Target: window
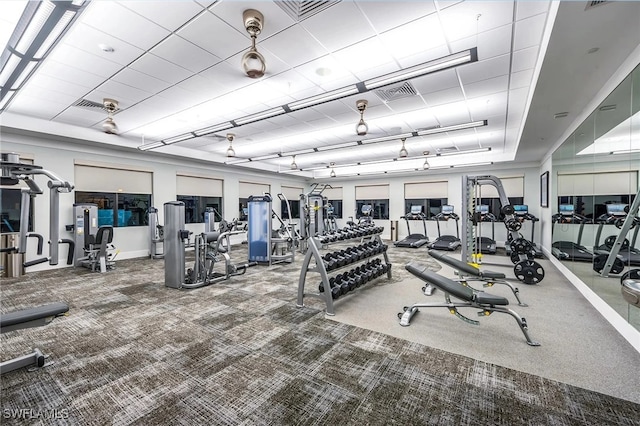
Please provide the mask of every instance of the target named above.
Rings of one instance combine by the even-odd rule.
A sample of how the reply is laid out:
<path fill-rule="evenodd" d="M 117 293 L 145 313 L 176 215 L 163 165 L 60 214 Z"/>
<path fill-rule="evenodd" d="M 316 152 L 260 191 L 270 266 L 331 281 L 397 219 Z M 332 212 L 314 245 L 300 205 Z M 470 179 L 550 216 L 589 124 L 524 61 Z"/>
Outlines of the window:
<path fill-rule="evenodd" d="M 112 193 L 102 192 L 91 192 L 75 191 L 75 204 L 96 204 L 98 207 L 98 226 L 128 227 L 129 226 L 148 226 L 148 211 L 151 200 L 151 194 L 145 194 Z"/>
<path fill-rule="evenodd" d="M 489 213 L 491 213 L 496 217 L 498 221 L 503 221 L 505 218 L 501 211 L 501 203 L 499 198 L 481 198 L 479 203 L 476 203 L 476 205 L 489 205 Z M 508 197 L 510 206 L 519 205 L 524 204 L 524 197 Z"/>
<path fill-rule="evenodd" d="M 0 219 L 0 228 L 2 233 L 13 232 L 20 232 L 21 194 L 21 190 L 4 187 L 0 188 L 0 189 L 1 208 Z M 28 231 L 33 233 L 34 214 L 33 203 L 31 201 L 28 218 L 29 218 Z"/>
<path fill-rule="evenodd" d="M 76 163 L 74 168 L 75 176 L 75 200 L 76 204 L 87 203 L 97 204 L 98 208 L 98 226 L 128 227 L 133 226 L 148 226 L 148 211 L 151 204 L 152 184 L 152 173 L 148 171 L 141 171 L 84 163 Z"/>
<path fill-rule="evenodd" d="M 389 219 L 389 199 L 378 199 L 376 200 L 356 200 L 357 209 L 356 218 L 359 219 L 364 216 L 362 213 L 362 207 L 365 205 L 371 205 L 371 216 L 374 220 L 377 219 Z"/>
<path fill-rule="evenodd" d="M 333 210 L 333 216 L 338 219 L 343 218 L 343 187 L 333 187 L 326 185 L 328 186 L 322 191 L 322 195 L 327 198 L 327 201 L 331 206 Z"/>
<path fill-rule="evenodd" d="M 238 210 L 239 220 L 244 221 L 248 219 L 247 211 L 248 207 L 248 198 L 251 196 L 257 196 L 262 195 L 266 193 L 270 193 L 270 185 L 261 184 L 257 183 L 243 182 L 239 182 L 239 208 Z"/>
<path fill-rule="evenodd" d="M 440 213 L 442 205 L 448 205 L 448 198 L 430 198 L 428 199 L 405 199 L 405 213 L 410 211 L 412 206 L 416 205 L 420 205 L 422 208 L 422 212 L 426 215 L 426 219 L 432 219 L 436 214 Z"/>
<path fill-rule="evenodd" d="M 210 197 L 186 195 L 178 195 L 176 200 L 185 203 L 185 223 L 204 223 L 204 214 L 207 208 L 213 208 L 218 212 L 222 212 L 222 197 Z"/>
<path fill-rule="evenodd" d="M 631 195 L 626 194 L 624 195 L 600 195 L 570 196 L 558 196 L 558 205 L 563 204 L 569 204 L 573 205 L 576 213 L 596 221 L 601 216 L 607 214 L 607 204 L 631 204 L 635 198 L 635 194 Z"/>
<path fill-rule="evenodd" d="M 281 192 L 287 200 L 289 202 L 289 206 L 291 210 L 291 218 L 289 218 L 288 210 L 285 201 L 281 199 L 281 215 L 283 219 L 300 219 L 300 196 L 303 192 L 303 188 L 299 187 L 295 187 L 281 186 Z"/>
<path fill-rule="evenodd" d="M 333 216 L 338 219 L 343 218 L 343 201 L 341 200 L 328 200 L 329 205 L 330 205 L 333 212 Z"/>

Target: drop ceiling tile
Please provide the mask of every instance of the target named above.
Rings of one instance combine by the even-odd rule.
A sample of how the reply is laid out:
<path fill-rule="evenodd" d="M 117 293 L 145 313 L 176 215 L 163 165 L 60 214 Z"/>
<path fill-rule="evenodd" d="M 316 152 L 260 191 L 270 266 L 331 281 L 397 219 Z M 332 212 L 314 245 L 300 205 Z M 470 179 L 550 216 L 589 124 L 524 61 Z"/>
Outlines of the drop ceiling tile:
<path fill-rule="evenodd" d="M 244 35 L 230 26 L 218 17 L 208 11 L 195 19 L 176 32 L 181 37 L 212 54 L 217 57 L 225 59 L 238 53 L 249 49 L 251 45 L 249 37 Z M 260 52 L 260 39 L 258 39 L 258 49 Z"/>
<path fill-rule="evenodd" d="M 386 105 L 392 113 L 401 113 L 404 111 L 414 110 L 419 109 L 423 109 L 428 107 L 425 103 L 424 99 L 420 96 L 411 96 L 387 102 L 386 101 Z"/>
<path fill-rule="evenodd" d="M 483 120 L 490 116 L 501 114 L 505 114 L 508 103 L 511 100 L 507 97 L 507 93 L 505 90 L 504 92 L 496 93 L 482 97 L 467 100 L 467 106 L 472 115 L 474 120 Z"/>
<path fill-rule="evenodd" d="M 520 1 L 516 2 L 516 20 L 521 20 L 539 14 L 545 14 L 548 12 L 551 2 L 548 0 L 538 0 L 534 1 Z"/>
<path fill-rule="evenodd" d="M 109 34 L 94 28 L 82 22 L 80 22 L 71 28 L 65 37 L 65 43 L 110 61 L 123 65 L 127 65 L 143 54 L 145 51 Z M 100 43 L 114 48 L 114 52 L 105 52 L 99 47 Z"/>
<path fill-rule="evenodd" d="M 351 73 L 355 75 L 364 76 L 368 75 L 371 77 L 382 75 L 386 73 L 399 70 L 393 58 L 388 52 L 386 46 L 381 43 L 377 38 L 371 38 L 335 52 L 332 55 L 339 63 Z M 383 68 L 377 71 L 383 73 L 371 75 L 371 69 L 379 68 Z"/>
<path fill-rule="evenodd" d="M 411 80 L 411 83 L 419 94 L 423 94 L 430 93 L 450 88 L 459 87 L 460 85 L 455 69 L 447 69 L 433 73 Z"/>
<path fill-rule="evenodd" d="M 139 15 L 160 25 L 170 31 L 174 31 L 180 27 L 186 22 L 203 11 L 205 7 L 193 1 L 188 0 L 174 1 L 170 2 L 166 1 L 152 1 L 146 0 L 144 1 L 119 1 L 118 3 L 126 8 L 131 10 Z M 170 13 L 167 13 L 167 7 L 170 3 Z"/>
<path fill-rule="evenodd" d="M 426 51 L 446 45 L 446 41 L 438 16 L 434 14 L 414 21 L 383 33 L 379 37 L 382 43 L 395 58 L 400 59 L 412 56 L 420 53 Z"/>
<path fill-rule="evenodd" d="M 93 88 L 103 83 L 105 78 L 99 75 L 84 71 L 75 67 L 47 58 L 44 63 L 37 71 L 38 74 L 42 74 L 65 81 L 71 83 L 77 84 L 84 87 Z"/>
<path fill-rule="evenodd" d="M 191 76 L 191 72 L 181 67 L 152 54 L 146 54 L 129 66 L 130 68 L 148 75 L 153 76 L 168 83 L 175 84 Z"/>
<path fill-rule="evenodd" d="M 300 25 L 312 33 L 323 46 L 330 51 L 335 51 L 369 38 L 375 35 L 375 32 L 362 13 L 358 9 L 354 2 L 341 2 L 303 21 Z M 332 23 L 327 26 L 327 22 Z"/>
<path fill-rule="evenodd" d="M 91 88 L 79 85 L 72 82 L 66 81 L 41 73 L 36 73 L 33 77 L 29 79 L 28 84 L 26 84 L 24 88 L 34 88 L 51 90 L 66 96 L 74 97 L 76 100 L 83 97 Z"/>
<path fill-rule="evenodd" d="M 45 101 L 68 106 L 76 102 L 78 97 L 71 93 L 65 93 L 53 88 L 43 87 L 32 84 L 24 88 L 23 86 L 19 93 L 32 98 L 40 98 Z M 36 103 L 33 108 L 38 108 Z"/>
<path fill-rule="evenodd" d="M 101 102 L 103 98 L 109 98 L 118 100 L 121 104 L 120 109 L 125 108 L 125 104 L 130 106 L 139 102 L 153 95 L 148 92 L 143 91 L 130 86 L 112 80 L 108 80 L 103 84 L 89 94 L 88 98 L 97 102 Z"/>
<path fill-rule="evenodd" d="M 467 84 L 464 87 L 465 94 L 468 99 L 479 97 L 483 97 L 492 94 L 506 91 L 509 87 L 509 76 L 505 75 L 473 83 Z"/>
<path fill-rule="evenodd" d="M 147 50 L 169 35 L 169 31 L 157 24 L 145 18 L 115 2 L 105 1 L 99 1 L 97 2 L 90 2 L 86 9 L 82 15 L 82 21 L 87 25 L 125 41 L 143 50 Z M 109 16 L 109 20 L 104 18 Z M 118 25 L 113 25 L 115 21 Z"/>
<path fill-rule="evenodd" d="M 110 80 L 136 88 L 149 93 L 158 93 L 170 86 L 171 83 L 158 79 L 152 76 L 128 67 L 122 70 L 113 76 Z"/>
<path fill-rule="evenodd" d="M 443 126 L 453 125 L 471 121 L 471 117 L 467 105 L 465 101 L 460 101 L 436 106 L 431 108 L 431 111 L 442 127 Z"/>
<path fill-rule="evenodd" d="M 434 92 L 427 93 L 422 95 L 426 103 L 430 106 L 434 106 L 446 104 L 459 101 L 464 100 L 464 94 L 460 86 Z"/>
<path fill-rule="evenodd" d="M 451 42 L 476 35 L 483 32 L 511 23 L 513 19 L 514 3 L 512 0 L 503 0 L 505 1 L 488 2 L 475 1 L 460 3 L 441 11 L 439 14 L 441 22 L 444 28 L 447 39 Z"/>
<path fill-rule="evenodd" d="M 119 71 L 123 66 L 115 62 L 110 61 L 98 56 L 68 45 L 63 44 L 54 50 L 49 56 L 50 60 L 64 63 L 73 64 L 75 68 L 84 71 L 107 78 Z"/>
<path fill-rule="evenodd" d="M 315 84 L 308 80 L 295 70 L 290 70 L 280 73 L 276 76 L 272 76 L 267 78 L 261 79 L 260 84 L 265 86 L 270 89 L 292 98 L 292 100 L 302 91 L 304 91 L 318 87 Z"/>
<path fill-rule="evenodd" d="M 435 12 L 436 8 L 433 1 L 430 0 L 426 1 L 387 1 L 389 2 L 375 1 L 359 2 L 357 6 L 361 9 L 378 34 L 386 31 L 403 25 L 409 22 Z"/>
<path fill-rule="evenodd" d="M 539 14 L 526 19 L 516 22 L 515 27 L 514 50 L 519 50 L 534 46 L 538 46 L 541 42 L 546 20 L 546 14 Z"/>
<path fill-rule="evenodd" d="M 463 84 L 467 84 L 496 77 L 501 75 L 505 75 L 509 73 L 510 58 L 508 54 L 498 57 L 469 64 L 456 68 Z"/>
<path fill-rule="evenodd" d="M 30 96 L 29 94 L 20 92 L 11 100 L 9 111 L 13 113 L 20 114 L 31 117 L 35 117 L 50 120 L 63 111 L 70 105 L 60 101 L 54 101 L 41 99 L 39 96 Z"/>
<path fill-rule="evenodd" d="M 99 109 L 93 110 L 89 110 L 77 107 L 70 107 L 64 111 L 55 118 L 56 122 L 60 122 L 72 124 L 82 127 L 91 127 L 104 121 L 107 116 L 105 111 Z"/>
<path fill-rule="evenodd" d="M 529 69 L 535 68 L 536 63 L 538 55 L 538 46 L 525 49 L 514 52 L 513 57 L 512 73 L 518 72 Z"/>
<path fill-rule="evenodd" d="M 282 61 L 287 64 L 292 68 L 330 53 L 302 27 L 295 25 L 261 42 L 258 47 L 258 52 L 263 47 L 269 50 Z M 295 39 L 295 43 L 291 42 Z"/>
<path fill-rule="evenodd" d="M 356 79 L 333 55 L 327 55 L 294 68 L 298 73 L 309 81 L 319 86 L 326 87 L 332 87 L 336 88 L 341 86 L 345 80 L 350 84 L 355 83 Z"/>
<path fill-rule="evenodd" d="M 172 35 L 166 39 L 152 49 L 151 53 L 185 69 L 196 73 L 212 66 L 221 61 L 219 58 L 198 47 L 176 35 Z"/>
<path fill-rule="evenodd" d="M 480 61 L 507 54 L 511 52 L 512 24 L 507 25 L 483 32 L 478 35 L 458 40 L 451 43 L 451 48 L 453 52 L 457 52 L 476 47 L 478 48 L 478 57 Z"/>
<path fill-rule="evenodd" d="M 403 58 L 396 59 L 402 68 L 407 68 L 416 65 L 421 64 L 438 59 L 440 59 L 453 53 L 445 44 L 436 48 L 423 51 L 414 55 Z"/>
<path fill-rule="evenodd" d="M 512 89 L 523 87 L 526 87 L 530 85 L 532 81 L 534 69 L 530 68 L 524 71 L 516 72 L 511 74 L 510 87 Z"/>

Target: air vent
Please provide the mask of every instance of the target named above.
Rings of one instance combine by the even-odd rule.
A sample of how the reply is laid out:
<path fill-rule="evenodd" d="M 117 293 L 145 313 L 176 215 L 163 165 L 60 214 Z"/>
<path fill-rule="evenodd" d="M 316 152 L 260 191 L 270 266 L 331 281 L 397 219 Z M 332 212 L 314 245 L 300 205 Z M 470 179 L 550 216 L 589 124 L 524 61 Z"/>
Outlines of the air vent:
<path fill-rule="evenodd" d="M 609 3 L 612 1 L 610 0 L 593 0 L 595 1 L 591 1 L 587 2 L 587 4 L 585 8 L 585 11 L 604 4 Z"/>
<path fill-rule="evenodd" d="M 102 102 L 96 102 L 86 99 L 81 99 L 72 105 L 74 106 L 87 109 L 97 109 L 104 110 L 106 111 Z"/>
<path fill-rule="evenodd" d="M 284 11 L 296 21 L 301 21 L 327 9 L 328 8 L 340 2 L 342 0 L 304 0 L 302 1 L 287 0 L 276 2 Z"/>
<path fill-rule="evenodd" d="M 405 82 L 405 83 L 394 86 L 381 89 L 375 90 L 375 94 L 381 99 L 385 102 L 389 102 L 395 100 L 418 95 L 415 89 L 409 82 Z"/>

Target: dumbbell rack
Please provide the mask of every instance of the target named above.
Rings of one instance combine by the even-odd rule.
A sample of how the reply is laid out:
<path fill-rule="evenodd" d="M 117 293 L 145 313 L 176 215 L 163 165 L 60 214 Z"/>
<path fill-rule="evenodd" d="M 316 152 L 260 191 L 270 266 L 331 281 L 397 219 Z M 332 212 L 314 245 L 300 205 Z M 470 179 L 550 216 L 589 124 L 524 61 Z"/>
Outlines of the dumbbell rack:
<path fill-rule="evenodd" d="M 334 304 L 330 282 L 330 278 L 328 274 L 326 261 L 322 257 L 321 250 L 331 244 L 321 237 L 312 237 L 308 239 L 308 248 L 304 258 L 299 279 L 297 303 L 297 307 L 304 307 L 304 297 L 319 298 L 325 302 L 326 306 L 326 314 L 331 316 L 335 315 Z M 364 265 L 367 261 L 382 255 L 384 259 L 384 264 L 388 269 L 386 273 L 388 279 L 392 279 L 391 266 L 386 249 L 384 251 L 350 262 L 331 270 L 332 273 L 350 267 L 354 268 L 357 266 Z M 325 291 L 305 292 L 305 285 L 308 273 L 320 273 L 321 280 L 320 284 Z M 357 240 L 359 243 L 366 240 L 384 245 L 380 237 L 382 230 L 373 234 L 337 241 L 340 243 Z M 357 247 L 355 244 L 349 247 Z M 315 261 L 315 266 L 311 261 Z M 313 285 L 317 285 L 316 281 Z"/>

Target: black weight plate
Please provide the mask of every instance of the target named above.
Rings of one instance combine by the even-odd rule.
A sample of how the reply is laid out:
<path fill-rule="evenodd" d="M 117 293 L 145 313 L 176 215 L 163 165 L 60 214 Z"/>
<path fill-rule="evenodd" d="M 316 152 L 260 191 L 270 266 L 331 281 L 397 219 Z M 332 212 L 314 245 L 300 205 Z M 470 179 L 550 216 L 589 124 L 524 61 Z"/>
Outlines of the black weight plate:
<path fill-rule="evenodd" d="M 606 263 L 608 256 L 607 254 L 599 254 L 594 258 L 593 263 L 593 270 L 599 273 L 603 270 Z"/>
<path fill-rule="evenodd" d="M 513 264 L 515 264 L 521 261 L 520 256 L 519 254 L 512 249 L 511 253 L 510 258 Z"/>
<path fill-rule="evenodd" d="M 604 243 L 610 250 L 614 247 L 617 237 L 616 235 L 611 235 L 605 239 Z M 622 243 L 621 246 L 621 250 L 626 250 L 628 249 L 630 244 L 629 240 L 625 238 Z"/>
<path fill-rule="evenodd" d="M 505 220 L 505 225 L 509 231 L 518 231 L 522 228 L 522 223 L 516 219 L 515 218 L 511 218 L 506 221 Z"/>
<path fill-rule="evenodd" d="M 517 279 L 527 284 L 537 284 L 543 280 L 545 275 L 543 267 L 537 262 L 529 259 L 521 261 L 514 266 L 514 273 Z"/>
<path fill-rule="evenodd" d="M 625 280 L 629 279 L 634 280 L 640 280 L 640 269 L 631 269 L 622 275 L 620 279 L 621 285 Z"/>
<path fill-rule="evenodd" d="M 502 207 L 501 212 L 505 215 L 510 215 L 514 214 L 515 210 L 513 206 L 511 205 L 506 205 Z"/>

